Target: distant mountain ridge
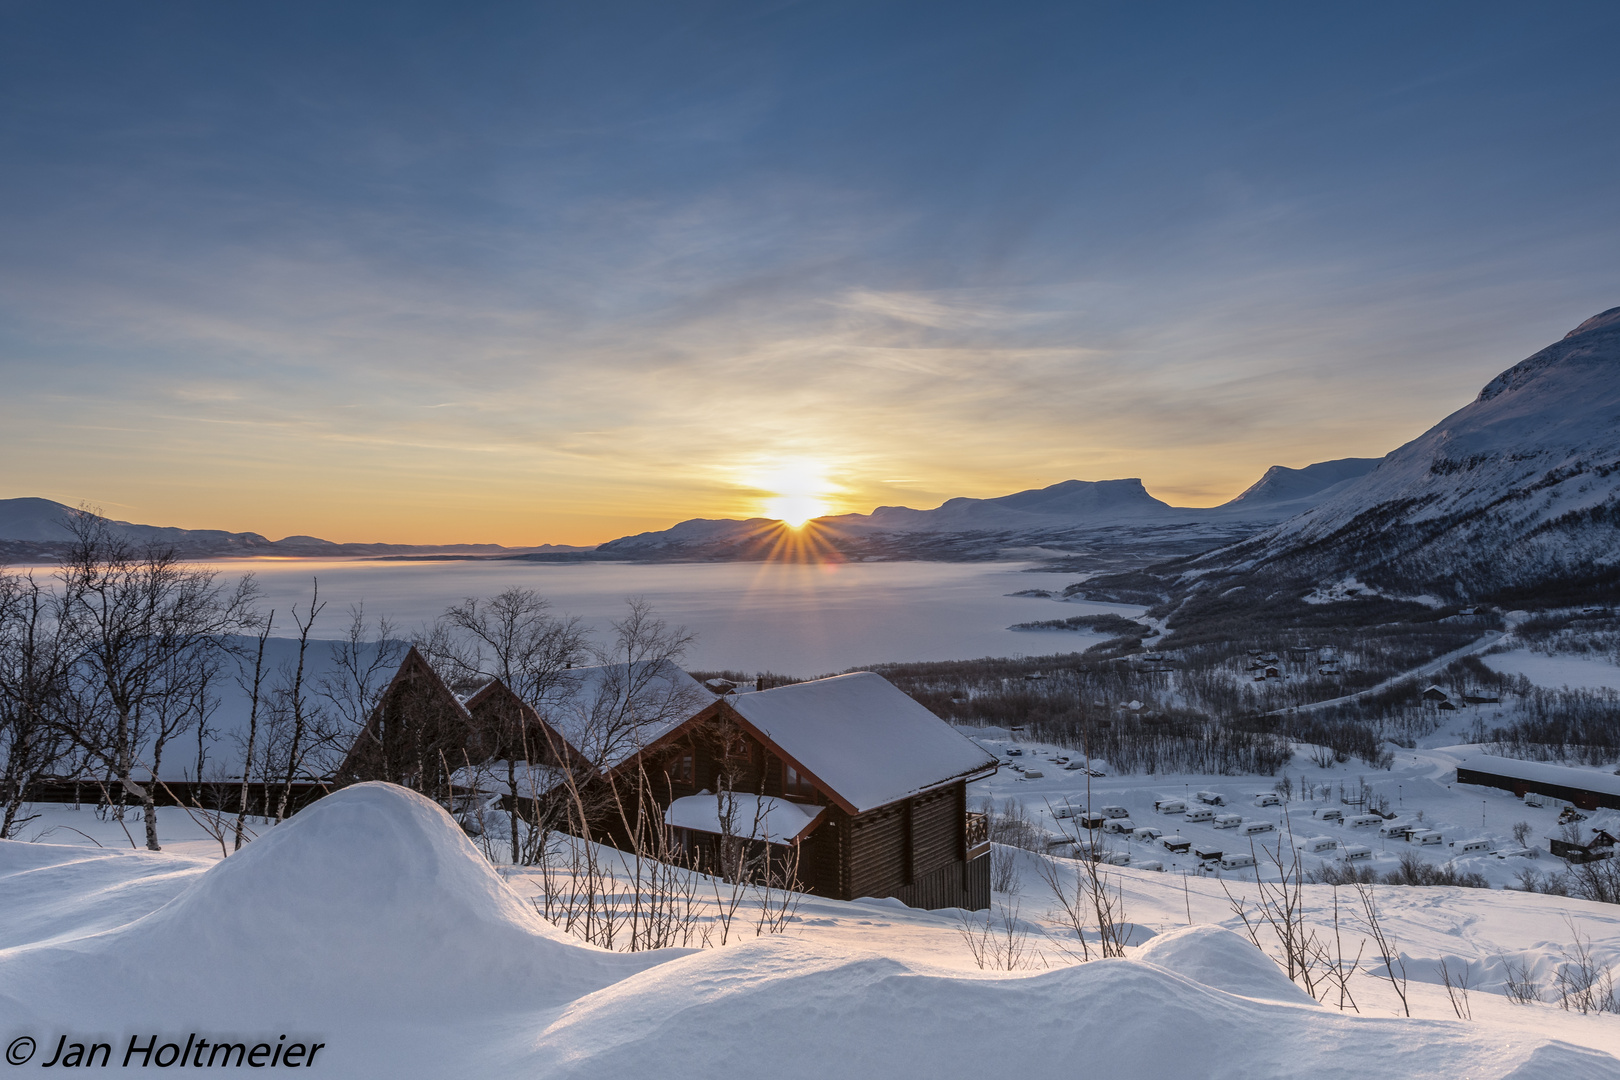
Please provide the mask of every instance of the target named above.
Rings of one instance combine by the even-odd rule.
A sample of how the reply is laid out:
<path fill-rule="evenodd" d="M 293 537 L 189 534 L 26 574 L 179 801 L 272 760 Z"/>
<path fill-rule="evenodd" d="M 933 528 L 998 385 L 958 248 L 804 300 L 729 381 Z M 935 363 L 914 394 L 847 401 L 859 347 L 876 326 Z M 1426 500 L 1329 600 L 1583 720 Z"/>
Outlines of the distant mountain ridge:
<path fill-rule="evenodd" d="M 866 514 L 834 515 L 815 519 L 805 527 L 816 543 L 849 554 L 898 558 L 954 557 L 973 551 L 980 557 L 997 548 L 1059 545 L 1100 529 L 1188 525 L 1254 531 L 1311 507 L 1330 490 L 1372 470 L 1378 459 L 1343 459 L 1296 469 L 1275 467 L 1235 500 L 1213 508 L 1175 507 L 1150 495 L 1139 478 L 1092 481 L 1073 480 L 987 499 L 957 497 L 929 510 L 883 505 Z M 666 529 L 619 538 L 596 549 L 605 554 L 642 558 L 697 559 L 744 559 L 768 557 L 781 540 L 781 524 L 769 518 L 746 519 L 691 519 Z"/>
<path fill-rule="evenodd" d="M 291 536 L 275 542 L 258 533 L 191 529 L 146 525 L 107 519 L 116 533 L 138 544 L 171 547 L 183 555 L 194 557 L 252 556 L 328 557 L 378 555 L 477 554 L 493 555 L 544 552 L 578 552 L 590 549 L 551 545 L 528 548 L 509 548 L 493 544 L 410 545 L 381 543 L 337 543 L 309 536 Z M 23 559 L 48 557 L 61 552 L 71 541 L 70 520 L 75 511 L 60 503 L 34 496 L 0 500 L 0 557 Z"/>

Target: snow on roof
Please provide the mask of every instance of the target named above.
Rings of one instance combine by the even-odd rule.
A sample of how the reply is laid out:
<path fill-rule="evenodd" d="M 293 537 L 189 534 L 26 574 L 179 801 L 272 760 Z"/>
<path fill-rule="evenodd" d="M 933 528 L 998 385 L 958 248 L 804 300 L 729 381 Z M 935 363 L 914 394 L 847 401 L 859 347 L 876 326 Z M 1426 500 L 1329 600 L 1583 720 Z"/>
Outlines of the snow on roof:
<path fill-rule="evenodd" d="M 731 835 L 779 843 L 788 842 L 803 834 L 821 815 L 821 807 L 790 802 L 780 798 L 728 793 L 724 796 L 701 794 L 673 800 L 663 817 L 667 825 L 719 835 L 728 831 Z M 722 813 L 729 818 L 729 829 L 722 829 Z"/>
<path fill-rule="evenodd" d="M 1620 839 L 1620 811 L 1605 810 L 1596 813 L 1583 820 L 1563 828 L 1572 830 L 1574 842 L 1584 847 L 1589 847 L 1595 844 L 1607 844 L 1610 839 Z M 1570 843 L 1571 836 L 1561 831 L 1549 835 L 1549 839 L 1555 839 Z"/>
<path fill-rule="evenodd" d="M 508 783 L 508 765 L 516 782 L 517 794 L 520 799 L 530 799 L 547 794 L 564 782 L 566 774 L 562 769 L 547 765 L 520 761 L 493 760 L 471 768 L 464 766 L 451 773 L 450 782 L 454 790 L 490 792 L 504 795 L 511 794 L 512 785 Z"/>
<path fill-rule="evenodd" d="M 671 661 L 664 660 L 568 669 L 545 703 L 535 703 L 536 711 L 559 735 L 601 769 L 614 768 L 715 701 L 715 696 Z"/>
<path fill-rule="evenodd" d="M 1588 769 L 1580 769 L 1541 762 L 1526 761 L 1476 753 L 1460 759 L 1457 767 L 1508 778 L 1578 789 L 1620 796 L 1620 776 Z"/>
<path fill-rule="evenodd" d="M 938 786 L 953 779 L 993 768 L 998 760 L 878 674 L 859 672 L 727 697 L 726 702 L 750 724 L 860 813 Z"/>

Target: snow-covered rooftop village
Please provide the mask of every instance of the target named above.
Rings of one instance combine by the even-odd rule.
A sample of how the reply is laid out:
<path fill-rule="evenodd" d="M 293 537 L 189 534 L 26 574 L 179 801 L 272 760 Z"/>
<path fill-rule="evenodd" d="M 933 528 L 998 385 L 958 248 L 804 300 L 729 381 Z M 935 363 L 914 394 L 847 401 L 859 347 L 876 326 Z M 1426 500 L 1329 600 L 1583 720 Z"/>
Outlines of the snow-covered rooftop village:
<path fill-rule="evenodd" d="M 1234 1080 L 1620 1080 L 1620 139 L 1620 7 L 1595 3 L 1374 5 L 820 2 L 202 4 L 7 4 L 0 19 L 0 1076 L 299 1074 L 356 1080 L 703 1078 Z"/>

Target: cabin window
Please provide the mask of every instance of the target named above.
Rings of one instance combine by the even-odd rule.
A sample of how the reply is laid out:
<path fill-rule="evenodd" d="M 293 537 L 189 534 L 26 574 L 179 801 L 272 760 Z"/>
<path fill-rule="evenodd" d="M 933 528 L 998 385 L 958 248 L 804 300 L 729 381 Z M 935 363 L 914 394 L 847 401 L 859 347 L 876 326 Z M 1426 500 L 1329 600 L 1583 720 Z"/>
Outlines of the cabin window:
<path fill-rule="evenodd" d="M 673 760 L 670 772 L 670 776 L 673 781 L 679 783 L 690 784 L 694 782 L 695 770 L 694 756 L 690 751 L 680 755 Z"/>
<path fill-rule="evenodd" d="M 800 796 L 809 797 L 813 795 L 814 790 L 808 778 L 799 773 L 793 766 L 784 762 L 784 794 L 791 796 Z"/>

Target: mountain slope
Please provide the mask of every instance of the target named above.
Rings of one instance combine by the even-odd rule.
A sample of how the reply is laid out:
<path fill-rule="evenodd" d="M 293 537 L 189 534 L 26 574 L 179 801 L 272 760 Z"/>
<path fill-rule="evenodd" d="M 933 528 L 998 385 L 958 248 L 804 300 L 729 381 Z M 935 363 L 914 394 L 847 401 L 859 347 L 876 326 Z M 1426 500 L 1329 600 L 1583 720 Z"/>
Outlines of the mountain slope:
<path fill-rule="evenodd" d="M 1335 491 L 1318 506 L 1267 531 L 1241 552 L 1251 564 L 1324 576 L 1353 572 L 1366 582 L 1466 598 L 1510 598 L 1550 592 L 1578 596 L 1587 590 L 1612 590 L 1620 579 L 1620 360 L 1620 307 L 1597 315 L 1484 386 L 1475 400 L 1383 459 L 1375 470 Z"/>

